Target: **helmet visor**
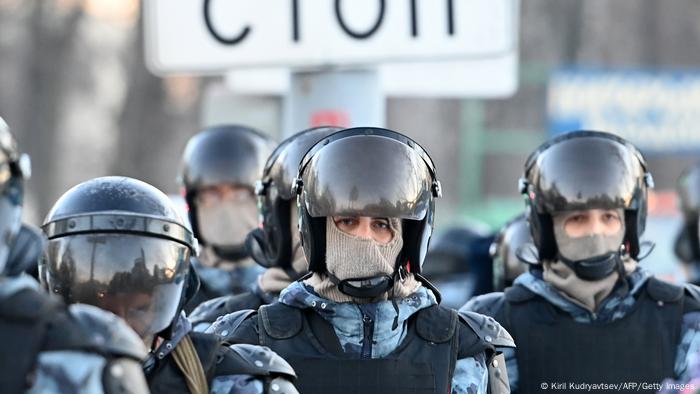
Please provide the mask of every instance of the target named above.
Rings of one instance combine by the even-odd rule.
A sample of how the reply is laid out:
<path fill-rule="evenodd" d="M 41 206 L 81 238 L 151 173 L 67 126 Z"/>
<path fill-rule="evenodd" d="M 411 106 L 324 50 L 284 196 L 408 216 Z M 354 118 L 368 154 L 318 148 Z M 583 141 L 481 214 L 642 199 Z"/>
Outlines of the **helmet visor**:
<path fill-rule="evenodd" d="M 433 178 L 427 165 L 421 156 L 412 148 L 397 140 L 377 135 L 359 135 L 339 139 L 330 143 L 317 151 L 303 172 L 303 201 L 311 217 L 352 216 L 388 217 L 416 220 L 422 220 L 428 212 L 432 198 Z"/>
<path fill-rule="evenodd" d="M 599 137 L 587 137 L 564 140 L 550 147 L 537 156 L 530 173 L 530 183 L 537 185 L 541 194 L 536 201 L 539 212 L 555 212 L 573 210 L 583 210 L 595 208 L 606 209 L 622 208 L 627 209 L 638 209 L 636 205 L 645 190 L 645 168 L 639 163 L 641 159 L 633 149 L 615 140 Z"/>
<path fill-rule="evenodd" d="M 185 149 L 184 155 L 183 182 L 188 190 L 197 190 L 203 187 L 224 184 L 228 184 L 253 187 L 262 174 L 264 165 L 273 148 L 270 141 L 260 134 L 248 128 L 236 126 L 221 126 L 201 133 L 192 138 Z"/>
<path fill-rule="evenodd" d="M 49 291 L 60 294 L 67 303 L 86 303 L 108 310 L 123 318 L 143 338 L 157 333 L 169 326 L 178 311 L 183 287 L 188 269 L 189 249 L 182 244 L 164 239 L 127 234 L 96 233 L 67 236 L 51 240 L 48 247 L 44 278 Z"/>

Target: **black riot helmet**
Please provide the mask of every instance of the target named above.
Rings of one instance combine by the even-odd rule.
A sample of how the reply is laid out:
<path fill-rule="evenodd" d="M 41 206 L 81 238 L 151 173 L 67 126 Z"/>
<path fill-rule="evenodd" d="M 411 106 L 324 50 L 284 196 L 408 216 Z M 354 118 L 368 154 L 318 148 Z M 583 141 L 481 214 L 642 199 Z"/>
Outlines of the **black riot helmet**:
<path fill-rule="evenodd" d="M 24 192 L 24 181 L 31 176 L 31 167 L 29 156 L 19 152 L 16 141 L 4 120 L 0 116 L 0 219 L 0 264 L 0 272 L 4 271 L 9 255 L 21 226 L 21 216 Z"/>
<path fill-rule="evenodd" d="M 560 258 L 554 235 L 552 214 L 565 211 L 597 209 L 624 209 L 625 232 L 623 242 L 624 251 L 636 260 L 639 253 L 640 238 L 645 228 L 647 209 L 647 189 L 653 187 L 653 179 L 640 152 L 629 142 L 613 134 L 595 131 L 573 131 L 550 140 L 539 147 L 526 161 L 524 175 L 520 181 L 520 189 L 530 210 L 529 219 L 533 241 L 537 249 L 540 261 Z M 619 264 L 609 259 L 604 262 L 586 262 L 591 275 L 583 274 L 577 270 L 579 277 L 591 279 L 609 273 Z"/>
<path fill-rule="evenodd" d="M 185 199 L 188 206 L 188 214 L 193 232 L 201 245 L 207 245 L 207 240 L 202 236 L 201 225 L 197 217 L 197 206 L 195 198 L 200 190 L 205 187 L 226 184 L 248 188 L 253 192 L 256 181 L 260 178 L 266 160 L 274 148 L 272 140 L 262 133 L 249 127 L 237 125 L 223 125 L 208 128 L 191 137 L 186 146 L 183 154 L 180 181 L 184 189 Z M 232 249 L 242 249 L 242 245 L 220 245 Z"/>
<path fill-rule="evenodd" d="M 257 263 L 266 268 L 277 267 L 290 271 L 294 250 L 290 216 L 296 199 L 291 187 L 297 175 L 300 161 L 309 149 L 320 140 L 342 129 L 335 127 L 314 127 L 300 132 L 284 140 L 273 152 L 267 161 L 261 178 L 256 184 L 259 212 L 262 219 L 262 226 L 249 234 L 246 242 L 248 250 L 251 256 Z M 297 273 L 290 272 L 291 276 L 295 277 Z"/>
<path fill-rule="evenodd" d="M 677 236 L 674 249 L 678 258 L 684 262 L 689 263 L 700 263 L 700 244 L 698 227 L 698 222 L 700 219 L 700 163 L 686 169 L 677 180 L 677 191 L 679 200 L 679 204 L 683 217 L 683 224 Z"/>
<path fill-rule="evenodd" d="M 397 259 L 395 270 L 406 269 L 414 273 L 420 273 L 433 229 L 434 199 L 441 195 L 441 187 L 436 175 L 433 161 L 421 146 L 401 133 L 382 128 L 358 127 L 343 130 L 333 134 L 314 145 L 301 161 L 297 178 L 292 188 L 298 199 L 300 229 L 303 248 L 311 272 L 326 273 L 326 218 L 334 216 L 361 216 L 395 218 L 402 219 L 403 248 Z"/>
<path fill-rule="evenodd" d="M 464 223 L 435 233 L 432 237 L 430 243 L 421 272 L 422 276 L 439 289 L 442 300 L 441 305 L 453 308 L 459 308 L 467 302 L 489 280 L 483 280 L 483 271 L 481 266 L 483 262 L 489 263 L 487 253 L 480 253 L 481 246 L 489 237 L 488 232 L 475 223 Z M 491 290 L 489 285 L 486 290 Z"/>
<path fill-rule="evenodd" d="M 42 227 L 49 240 L 46 254 L 40 265 L 40 277 L 50 292 L 61 295 L 67 303 L 82 303 L 91 304 L 113 312 L 126 320 L 142 338 L 147 339 L 157 333 L 167 338 L 187 297 L 183 296 L 187 288 L 190 255 L 194 254 L 197 248 L 196 240 L 186 226 L 168 197 L 153 186 L 135 179 L 124 177 L 102 177 L 83 182 L 66 192 L 55 204 L 47 216 Z"/>
<path fill-rule="evenodd" d="M 527 217 L 524 213 L 511 220 L 502 227 L 490 247 L 489 253 L 492 259 L 492 263 L 494 286 L 494 291 L 502 291 L 507 287 L 511 286 L 516 277 L 527 270 L 527 264 L 518 258 L 518 250 L 525 245 L 532 244 L 532 239 Z"/>

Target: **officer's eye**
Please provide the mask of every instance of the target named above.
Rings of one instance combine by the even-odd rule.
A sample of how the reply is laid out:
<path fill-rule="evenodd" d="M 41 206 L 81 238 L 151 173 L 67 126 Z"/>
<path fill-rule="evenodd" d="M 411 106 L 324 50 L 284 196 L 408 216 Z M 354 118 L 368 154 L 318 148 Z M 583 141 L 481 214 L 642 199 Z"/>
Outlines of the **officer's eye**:
<path fill-rule="evenodd" d="M 577 214 L 577 215 L 572 216 L 567 220 L 576 223 L 584 223 L 589 218 L 585 215 L 581 214 Z"/>
<path fill-rule="evenodd" d="M 373 227 L 380 230 L 390 230 L 390 226 L 387 220 L 376 220 L 374 221 L 373 222 Z"/>
<path fill-rule="evenodd" d="M 357 219 L 347 217 L 349 218 L 336 218 L 335 221 L 336 226 L 351 227 L 357 224 Z"/>
<path fill-rule="evenodd" d="M 619 216 L 615 213 L 604 213 L 602 218 L 604 222 L 609 222 L 618 221 L 620 220 Z"/>

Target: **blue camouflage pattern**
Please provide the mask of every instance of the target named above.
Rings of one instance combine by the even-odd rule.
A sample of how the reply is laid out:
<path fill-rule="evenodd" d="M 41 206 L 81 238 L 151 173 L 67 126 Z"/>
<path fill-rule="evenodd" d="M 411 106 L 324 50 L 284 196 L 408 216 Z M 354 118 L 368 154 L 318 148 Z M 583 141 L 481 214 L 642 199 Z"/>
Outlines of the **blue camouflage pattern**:
<path fill-rule="evenodd" d="M 195 270 L 207 292 L 219 296 L 223 296 L 240 293 L 251 289 L 257 282 L 258 276 L 262 274 L 265 269 L 257 264 L 249 266 L 237 267 L 230 271 L 212 267 L 207 267 L 201 264 L 197 259 L 193 259 L 191 263 L 195 266 Z"/>
<path fill-rule="evenodd" d="M 694 393 L 700 390 L 700 352 L 699 335 L 684 335 L 679 346 L 679 354 L 677 357 L 674 371 L 680 370 L 685 371 L 678 380 L 669 379 L 663 382 L 659 391 L 660 394 L 677 394 Z M 700 331 L 700 312 L 695 312 L 684 315 L 682 332 L 688 332 L 691 330 Z M 688 356 L 680 357 L 681 350 Z"/>
<path fill-rule="evenodd" d="M 69 306 L 69 313 L 81 324 L 90 327 L 95 343 L 102 344 L 101 352 L 77 349 L 73 350 L 42 351 L 38 353 L 33 382 L 25 393 L 105 393 L 103 378 L 115 371 L 111 370 L 104 354 L 119 355 L 119 360 L 126 363 L 132 363 L 131 367 L 138 371 L 138 376 L 129 375 L 129 371 L 123 370 L 124 376 L 112 375 L 117 379 L 130 383 L 130 392 L 147 392 L 145 380 L 135 359 L 122 358 L 123 353 L 135 357 L 142 357 L 145 353 L 145 349 L 136 334 L 130 331 L 126 325 L 114 315 L 92 306 L 78 304 Z M 18 292 L 27 289 L 42 291 L 40 284 L 33 278 L 25 274 L 14 277 L 0 277 L 0 300 L 9 297 Z M 122 328 L 129 332 L 119 332 Z M 111 333 L 110 329 L 117 330 Z"/>
<path fill-rule="evenodd" d="M 55 352 L 43 352 L 39 354 L 36 369 L 36 382 L 26 393 L 104 393 L 102 376 L 106 363 L 105 358 L 99 355 L 76 351 L 59 351 Z"/>
<path fill-rule="evenodd" d="M 339 303 L 321 297 L 309 287 L 301 282 L 294 282 L 281 292 L 279 302 L 298 308 L 312 308 L 332 325 L 345 352 L 360 357 L 382 358 L 394 351 L 407 335 L 407 319 L 420 310 L 437 304 L 434 294 L 423 286 L 415 293 L 405 298 L 395 300 L 398 307 L 398 329 L 391 330 L 396 316 L 396 311 L 391 301 L 383 301 L 367 304 Z M 486 363 L 486 357 L 483 353 L 474 357 L 468 357 L 457 361 L 450 391 L 455 394 L 471 394 L 486 393 L 488 388 L 488 373 Z M 365 314 L 370 315 L 374 323 L 373 337 L 370 344 L 363 343 L 363 318 Z M 216 329 L 225 324 L 225 319 L 219 319 L 211 329 Z"/>
<path fill-rule="evenodd" d="M 256 394 L 265 393 L 262 381 L 259 379 L 249 375 L 230 375 L 224 376 L 216 377 L 212 383 L 210 390 L 210 394 Z"/>
<path fill-rule="evenodd" d="M 197 332 L 205 332 L 212 324 L 209 320 L 211 316 L 220 317 L 236 311 L 228 311 L 226 307 L 228 301 L 237 297 L 241 296 L 241 294 L 232 294 L 211 299 L 204 302 L 199 305 L 188 315 L 188 319 L 192 322 L 193 330 Z M 262 290 L 256 280 L 256 282 L 249 293 L 259 296 L 264 303 L 269 304 L 277 301 L 279 294 L 266 292 Z"/>
<path fill-rule="evenodd" d="M 641 290 L 652 275 L 642 267 L 638 268 L 626 277 L 629 291 L 614 291 L 603 302 L 595 313 L 588 310 L 568 299 L 549 283 L 529 271 L 521 275 L 513 282 L 525 287 L 568 314 L 577 322 L 584 324 L 605 324 L 623 318 L 634 306 Z M 681 340 L 677 348 L 674 372 L 679 379 L 686 381 L 689 377 L 688 366 L 700 349 L 700 312 L 693 312 L 684 315 L 681 330 Z M 505 357 L 510 385 L 513 392 L 517 392 L 518 376 L 516 349 L 502 349 Z M 464 310 L 477 310 L 481 297 L 475 297 L 460 309 Z"/>

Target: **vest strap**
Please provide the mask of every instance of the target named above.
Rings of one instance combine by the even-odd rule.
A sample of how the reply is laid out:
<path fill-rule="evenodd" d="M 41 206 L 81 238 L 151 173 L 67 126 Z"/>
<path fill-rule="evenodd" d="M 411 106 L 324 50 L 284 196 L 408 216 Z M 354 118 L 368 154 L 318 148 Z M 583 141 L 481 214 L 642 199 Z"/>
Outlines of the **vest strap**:
<path fill-rule="evenodd" d="M 261 306 L 258 311 L 258 316 L 259 322 L 269 336 L 276 339 L 287 339 L 292 337 L 301 331 L 303 324 L 303 316 L 301 310 L 279 303 Z"/>

